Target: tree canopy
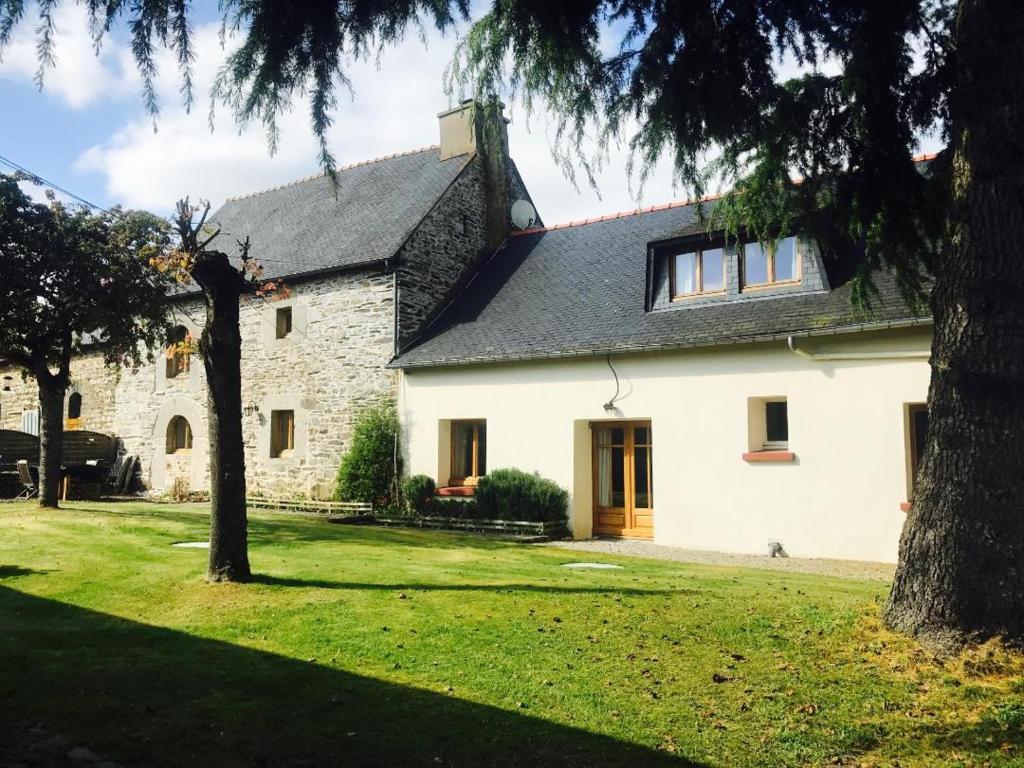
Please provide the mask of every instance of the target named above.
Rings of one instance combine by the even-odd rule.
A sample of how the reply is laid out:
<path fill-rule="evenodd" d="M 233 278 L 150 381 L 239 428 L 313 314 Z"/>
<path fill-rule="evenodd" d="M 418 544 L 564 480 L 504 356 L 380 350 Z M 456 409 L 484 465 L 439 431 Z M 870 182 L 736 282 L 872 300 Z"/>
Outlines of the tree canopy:
<path fill-rule="evenodd" d="M 86 347 L 101 352 L 108 363 L 134 365 L 163 344 L 167 331 L 165 298 L 168 284 L 148 262 L 165 248 L 169 231 L 165 221 L 149 213 L 116 209 L 95 213 L 83 208 L 69 207 L 53 199 L 47 204 L 33 201 L 19 186 L 19 177 L 0 174 L 0 329 L 0 356 L 30 369 L 41 364 L 59 370 L 71 356 Z"/>
<path fill-rule="evenodd" d="M 610 142 L 627 141 L 641 185 L 658 159 L 671 156 L 680 184 L 698 196 L 716 188 L 731 190 L 717 210 L 718 219 L 729 231 L 744 228 L 769 241 L 798 219 L 830 254 L 860 256 L 855 298 L 866 304 L 871 296 L 871 273 L 882 265 L 895 268 L 908 299 L 921 299 L 940 227 L 947 175 L 941 158 L 924 174 L 910 161 L 919 136 L 928 131 L 948 138 L 953 1 L 756 0 L 582 0 L 567 3 L 538 0 L 494 0 L 462 38 L 448 77 L 452 90 L 522 98 L 528 109 L 541 102 L 557 123 L 555 155 L 570 178 L 580 169 L 593 182 L 593 168 Z M 230 106 L 237 120 L 263 122 L 272 149 L 277 141 L 276 117 L 298 96 L 309 95 L 312 126 L 321 143 L 321 163 L 330 172 L 334 163 L 327 138 L 338 90 L 349 87 L 344 66 L 401 40 L 411 28 L 452 30 L 471 20 L 469 0 L 401 0 L 394 2 L 273 3 L 256 0 L 224 0 L 223 29 L 241 32 L 241 41 L 215 78 L 213 100 Z M 121 0 L 87 0 L 97 44 L 120 18 L 127 24 L 149 111 L 160 111 L 153 86 L 158 46 L 170 47 L 180 65 L 184 103 L 192 104 L 192 46 L 190 5 L 171 0 L 129 4 Z M 53 0 L 38 3 L 40 72 L 51 62 Z M 32 3 L 7 0 L 0 4 L 0 50 Z M 804 67 L 787 81 L 778 78 L 782 61 Z M 596 137 L 598 153 L 586 151 Z"/>

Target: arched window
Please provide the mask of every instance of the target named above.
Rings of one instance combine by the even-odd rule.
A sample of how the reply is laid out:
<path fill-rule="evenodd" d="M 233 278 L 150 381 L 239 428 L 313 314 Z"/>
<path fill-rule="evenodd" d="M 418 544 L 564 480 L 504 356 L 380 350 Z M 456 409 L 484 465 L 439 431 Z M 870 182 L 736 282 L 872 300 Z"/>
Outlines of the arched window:
<path fill-rule="evenodd" d="M 77 419 L 81 417 L 82 405 L 82 394 L 75 392 L 70 395 L 68 402 L 68 406 L 67 419 Z"/>
<path fill-rule="evenodd" d="M 166 349 L 166 378 L 170 379 L 188 373 L 190 368 L 190 354 L 185 343 L 189 340 L 188 330 L 183 326 L 178 325 L 173 329 L 168 339 L 168 345 Z"/>
<path fill-rule="evenodd" d="M 182 415 L 177 415 L 172 418 L 168 424 L 166 438 L 166 453 L 171 454 L 183 451 L 190 451 L 192 447 L 193 436 L 189 422 Z"/>

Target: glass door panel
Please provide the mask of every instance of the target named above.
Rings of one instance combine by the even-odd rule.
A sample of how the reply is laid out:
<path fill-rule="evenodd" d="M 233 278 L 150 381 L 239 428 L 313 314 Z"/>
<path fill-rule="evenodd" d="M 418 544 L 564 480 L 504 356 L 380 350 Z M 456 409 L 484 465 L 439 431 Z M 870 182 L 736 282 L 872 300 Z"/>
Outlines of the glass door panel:
<path fill-rule="evenodd" d="M 651 429 L 649 422 L 593 425 L 594 458 L 594 528 L 596 532 L 615 535 L 649 537 L 653 528 L 652 465 Z"/>

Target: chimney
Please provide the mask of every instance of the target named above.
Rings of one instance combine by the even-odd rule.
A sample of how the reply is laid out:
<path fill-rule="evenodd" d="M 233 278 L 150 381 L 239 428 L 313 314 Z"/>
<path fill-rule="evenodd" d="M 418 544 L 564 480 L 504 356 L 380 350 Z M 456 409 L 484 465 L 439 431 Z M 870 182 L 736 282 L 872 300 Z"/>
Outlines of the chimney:
<path fill-rule="evenodd" d="M 464 154 L 477 153 L 482 161 L 484 173 L 484 193 L 486 197 L 488 249 L 493 250 L 502 244 L 509 234 L 511 197 L 509 180 L 511 171 L 508 159 L 508 119 L 503 115 L 504 104 L 495 97 L 484 104 L 469 98 L 457 106 L 438 114 L 440 133 L 440 160 L 444 160 Z"/>

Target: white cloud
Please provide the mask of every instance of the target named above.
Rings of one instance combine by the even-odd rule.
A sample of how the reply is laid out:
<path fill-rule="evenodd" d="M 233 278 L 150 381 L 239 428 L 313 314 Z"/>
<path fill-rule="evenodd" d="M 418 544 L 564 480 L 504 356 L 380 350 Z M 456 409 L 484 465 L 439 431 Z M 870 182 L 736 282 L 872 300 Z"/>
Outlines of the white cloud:
<path fill-rule="evenodd" d="M 94 54 L 85 11 L 77 4 L 61 4 L 57 17 L 57 67 L 47 75 L 46 90 L 72 109 L 105 109 L 112 100 L 137 107 L 136 117 L 114 127 L 107 141 L 82 149 L 75 168 L 102 175 L 109 200 L 168 213 L 176 199 L 184 195 L 209 199 L 216 207 L 224 198 L 273 186 L 318 172 L 317 148 L 304 101 L 279 120 L 280 138 L 278 153 L 271 157 L 261 125 L 238 127 L 224 108 L 219 109 L 215 132 L 210 132 L 207 119 L 208 87 L 225 54 L 218 41 L 219 23 L 196 28 L 196 108 L 188 114 L 181 105 L 179 73 L 170 53 L 162 53 L 158 88 L 162 109 L 156 132 L 141 106 L 138 78 L 128 48 L 112 37 L 98 59 Z M 340 166 L 438 142 L 436 114 L 449 104 L 442 88 L 443 73 L 454 48 L 454 38 L 429 33 L 427 46 L 413 33 L 404 44 L 384 51 L 378 68 L 376 62 L 357 62 L 346 68 L 354 90 L 353 100 L 341 91 L 329 142 Z M 613 149 L 597 179 L 599 196 L 579 173 L 579 189 L 574 189 L 550 155 L 551 126 L 543 115 L 535 115 L 528 123 L 521 109 L 511 105 L 510 150 L 544 220 L 549 224 L 670 201 L 684 194 L 673 187 L 670 162 L 661 162 L 653 171 L 640 201 L 626 171 L 628 153 L 624 147 Z M 0 66 L 0 79 L 30 80 L 36 69 L 35 41 L 30 23 L 22 23 Z M 779 75 L 792 76 L 796 63 L 780 60 Z"/>
<path fill-rule="evenodd" d="M 80 110 L 102 101 L 138 93 L 138 77 L 128 48 L 109 39 L 97 57 L 88 25 L 87 9 L 78 4 L 64 3 L 58 7 L 54 15 L 56 33 L 54 37 L 54 53 L 55 65 L 44 72 L 44 93 L 55 97 L 72 109 Z M 32 81 L 39 67 L 37 50 L 36 19 L 29 16 L 19 24 L 0 61 L 0 79 L 23 83 Z"/>
<path fill-rule="evenodd" d="M 239 129 L 225 110 L 219 108 L 212 134 L 207 122 L 208 84 L 224 56 L 217 39 L 217 24 L 196 29 L 196 107 L 190 115 L 181 107 L 174 61 L 164 56 L 158 85 L 163 109 L 154 134 L 152 121 L 142 115 L 119 128 L 107 141 L 84 150 L 77 161 L 77 169 L 103 173 L 109 197 L 126 205 L 166 211 L 183 194 L 209 199 L 216 206 L 227 196 L 248 193 L 318 172 L 317 147 L 304 104 L 299 104 L 279 120 L 280 138 L 277 155 L 270 156 L 262 125 L 250 125 Z M 414 35 L 400 46 L 385 51 L 379 62 L 357 62 L 346 68 L 355 92 L 352 100 L 344 90 L 340 94 L 330 134 L 330 147 L 341 165 L 429 145 L 438 142 L 437 113 L 449 105 L 442 86 L 443 72 L 452 54 L 455 38 L 431 35 L 426 46 Z M 601 199 L 581 179 L 578 193 L 552 161 L 545 121 L 536 115 L 527 127 L 525 117 L 514 109 L 510 135 L 511 152 L 545 220 L 550 223 L 637 207 L 625 176 L 625 151 L 615 151 L 599 179 Z M 668 166 L 658 169 L 647 186 L 646 200 L 659 203 L 673 198 Z"/>

